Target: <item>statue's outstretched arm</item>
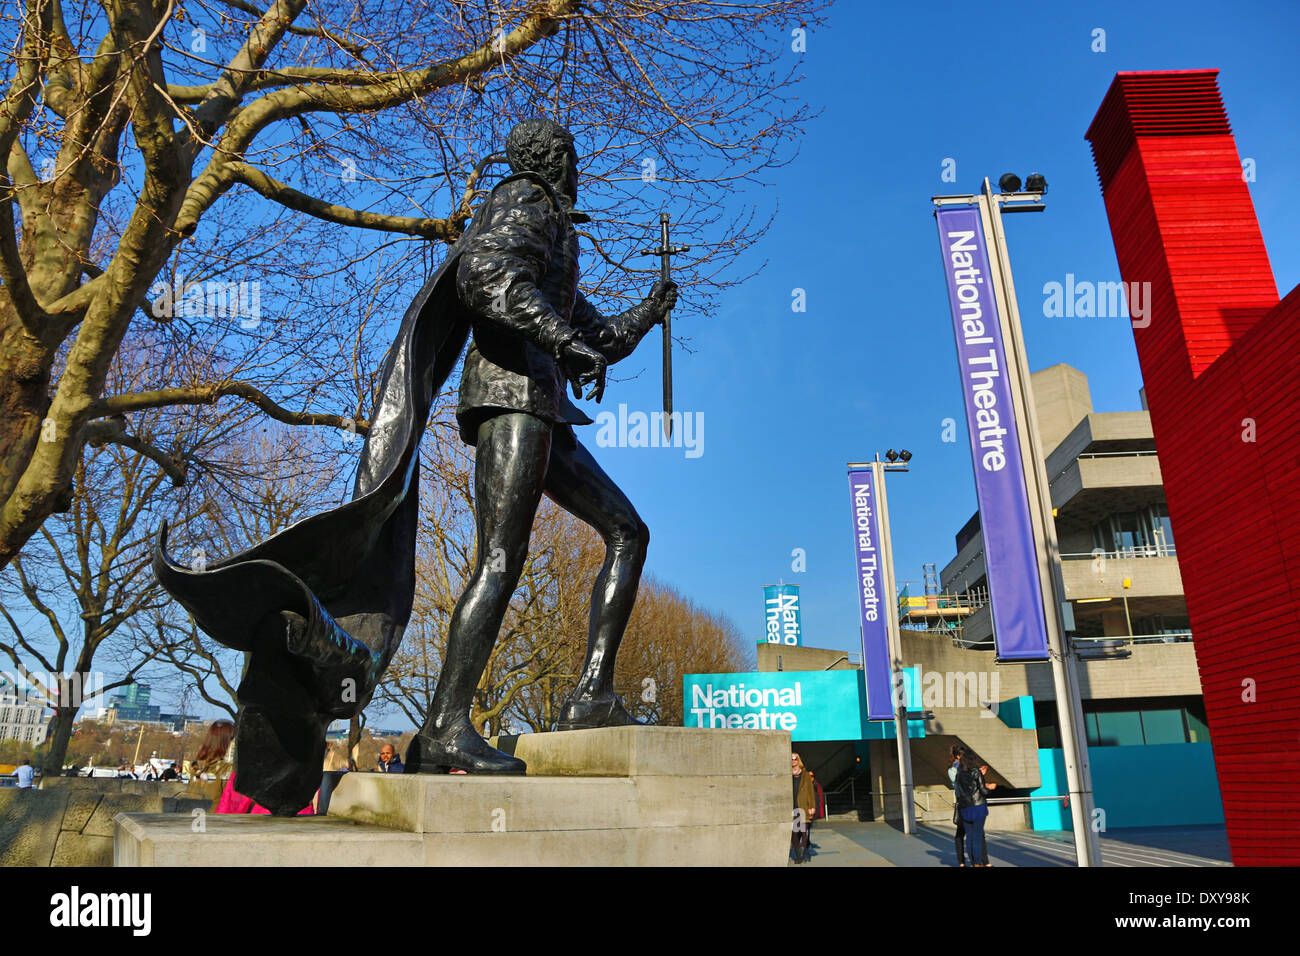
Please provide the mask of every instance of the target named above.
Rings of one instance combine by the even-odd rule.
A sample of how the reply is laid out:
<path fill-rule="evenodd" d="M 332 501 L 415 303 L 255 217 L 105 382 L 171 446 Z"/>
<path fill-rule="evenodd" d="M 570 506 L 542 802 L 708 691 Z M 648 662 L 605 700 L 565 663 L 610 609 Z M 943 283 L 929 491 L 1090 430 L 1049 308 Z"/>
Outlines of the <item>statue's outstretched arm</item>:
<path fill-rule="evenodd" d="M 572 313 L 571 324 L 585 343 L 603 355 L 611 364 L 622 360 L 632 353 L 639 342 L 663 317 L 663 300 L 653 294 L 617 316 L 604 317 L 579 293 Z"/>

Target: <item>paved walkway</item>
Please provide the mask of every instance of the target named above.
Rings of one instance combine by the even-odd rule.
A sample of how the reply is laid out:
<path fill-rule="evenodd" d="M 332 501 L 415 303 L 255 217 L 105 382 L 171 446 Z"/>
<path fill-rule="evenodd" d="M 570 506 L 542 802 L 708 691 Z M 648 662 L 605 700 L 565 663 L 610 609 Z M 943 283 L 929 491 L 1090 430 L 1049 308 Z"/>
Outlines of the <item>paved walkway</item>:
<path fill-rule="evenodd" d="M 812 840 L 814 851 L 808 866 L 956 866 L 952 825 L 923 825 L 911 838 L 890 824 L 876 822 L 823 821 L 814 825 Z M 1231 866 L 1225 829 L 1221 826 L 1116 829 L 1101 836 L 1103 865 L 1124 867 Z M 989 834 L 989 859 L 994 866 L 1074 866 L 1076 858 L 1070 831 L 995 831 Z"/>

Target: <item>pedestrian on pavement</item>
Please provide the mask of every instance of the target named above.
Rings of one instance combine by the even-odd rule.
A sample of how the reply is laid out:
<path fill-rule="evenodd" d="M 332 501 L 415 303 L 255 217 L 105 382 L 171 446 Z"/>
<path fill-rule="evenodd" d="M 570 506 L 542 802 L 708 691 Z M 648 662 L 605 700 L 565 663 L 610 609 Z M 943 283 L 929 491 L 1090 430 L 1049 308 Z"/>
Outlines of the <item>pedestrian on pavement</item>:
<path fill-rule="evenodd" d="M 33 788 L 34 772 L 29 759 L 24 759 L 16 769 L 17 785 L 18 789 L 28 789 Z"/>
<path fill-rule="evenodd" d="M 961 756 L 960 767 L 955 776 L 955 788 L 960 816 L 966 828 L 967 844 L 971 865 L 977 867 L 989 867 L 985 831 L 985 824 L 989 813 L 987 802 L 988 793 L 998 785 L 986 783 L 985 776 L 987 768 L 976 754 L 968 750 Z"/>
<path fill-rule="evenodd" d="M 811 827 L 817 811 L 817 794 L 812 772 L 805 767 L 799 753 L 792 753 L 791 764 L 792 768 L 793 826 L 791 845 L 795 863 L 800 864 L 806 861 L 810 843 Z"/>
<path fill-rule="evenodd" d="M 965 836 L 965 825 L 960 813 L 956 796 L 956 776 L 960 768 L 961 757 L 966 751 L 965 746 L 955 744 L 950 747 L 950 765 L 948 771 L 948 777 L 954 789 L 954 807 L 953 822 L 956 828 L 955 833 L 955 850 L 959 867 L 966 867 L 964 850 Z"/>
<path fill-rule="evenodd" d="M 345 757 L 342 748 L 328 743 L 323 765 L 322 780 L 317 799 L 317 815 L 327 815 L 330 800 L 334 790 L 343 775 L 351 769 L 350 765 L 351 761 Z"/>

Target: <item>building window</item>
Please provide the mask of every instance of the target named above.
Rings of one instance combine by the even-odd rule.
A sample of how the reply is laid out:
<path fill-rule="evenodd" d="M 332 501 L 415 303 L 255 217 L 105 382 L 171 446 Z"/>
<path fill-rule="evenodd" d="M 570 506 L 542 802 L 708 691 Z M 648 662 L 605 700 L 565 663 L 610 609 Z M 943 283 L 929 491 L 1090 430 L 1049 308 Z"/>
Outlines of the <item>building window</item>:
<path fill-rule="evenodd" d="M 1125 746 L 1140 745 L 1144 743 L 1140 711 L 1119 711 L 1085 714 L 1085 719 L 1088 725 L 1088 742 L 1090 746 Z"/>
<path fill-rule="evenodd" d="M 1167 506 L 1163 501 L 1138 510 L 1113 513 L 1093 527 L 1094 546 L 1106 552 L 1140 556 L 1175 556 L 1174 537 Z"/>
<path fill-rule="evenodd" d="M 1198 697 L 1174 697 L 1119 700 L 1083 701 L 1084 719 L 1087 741 L 1090 747 L 1149 745 L 1177 743 L 1206 743 L 1210 740 L 1202 699 Z M 1051 701 L 1035 701 L 1035 712 L 1039 749 L 1059 749 L 1061 745 L 1055 703 Z"/>
<path fill-rule="evenodd" d="M 1189 743 L 1185 724 L 1185 711 L 1180 708 L 1160 710 L 1141 710 L 1143 736 L 1146 744 Z"/>

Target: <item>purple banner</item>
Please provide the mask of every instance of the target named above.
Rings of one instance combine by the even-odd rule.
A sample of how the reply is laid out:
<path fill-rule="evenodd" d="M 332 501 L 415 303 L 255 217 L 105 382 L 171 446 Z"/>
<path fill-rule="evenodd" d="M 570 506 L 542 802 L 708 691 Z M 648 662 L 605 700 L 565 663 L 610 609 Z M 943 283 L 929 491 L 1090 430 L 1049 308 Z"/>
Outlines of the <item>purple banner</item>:
<path fill-rule="evenodd" d="M 863 648 L 863 661 L 869 720 L 893 719 L 892 685 L 886 613 L 896 613 L 895 598 L 884 593 L 883 557 L 880 548 L 877 508 L 872 468 L 849 470 L 855 546 L 855 566 Z"/>
<path fill-rule="evenodd" d="M 1006 371 L 1006 355 L 992 283 L 998 280 L 991 272 L 978 207 L 941 207 L 936 213 L 953 320 L 974 469 L 998 660 L 1025 661 L 1049 659 L 1043 599 L 1015 412 Z"/>

